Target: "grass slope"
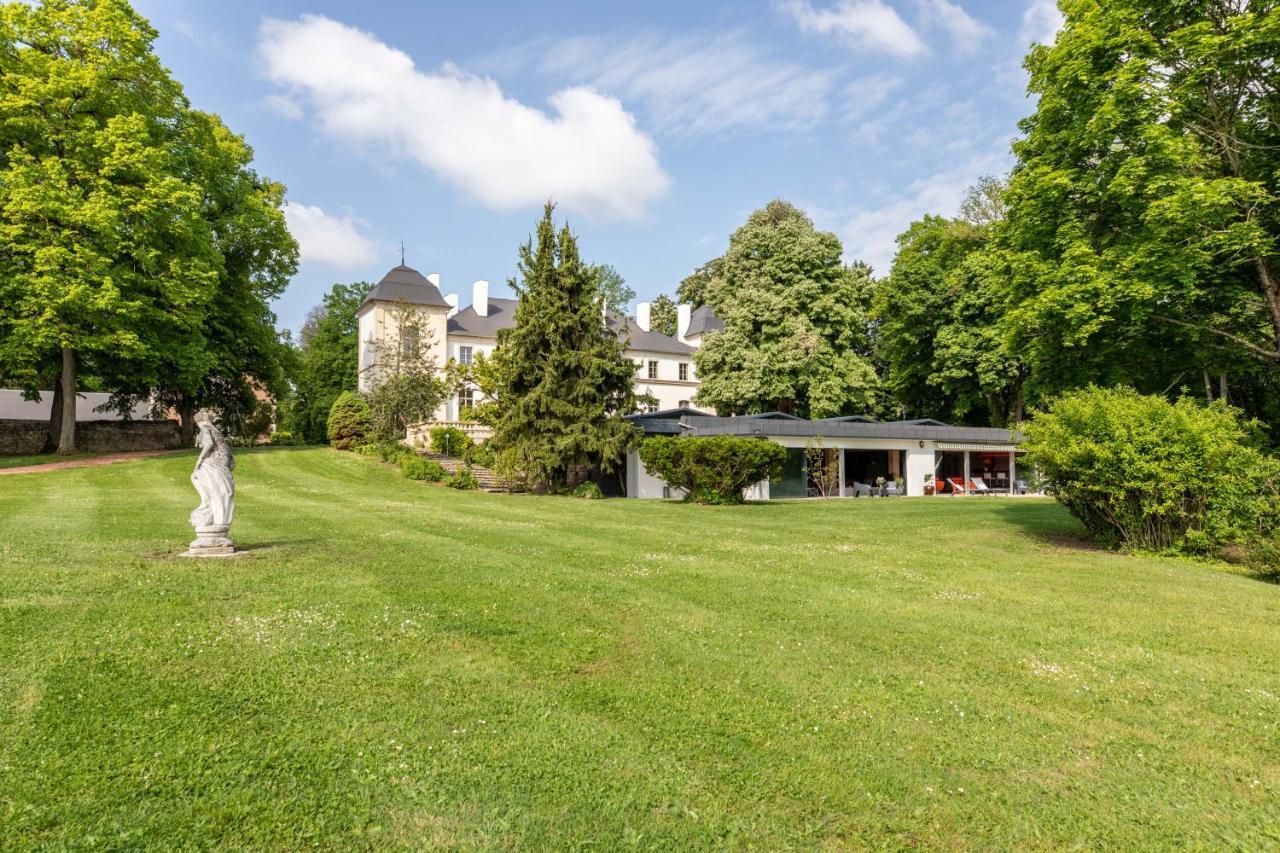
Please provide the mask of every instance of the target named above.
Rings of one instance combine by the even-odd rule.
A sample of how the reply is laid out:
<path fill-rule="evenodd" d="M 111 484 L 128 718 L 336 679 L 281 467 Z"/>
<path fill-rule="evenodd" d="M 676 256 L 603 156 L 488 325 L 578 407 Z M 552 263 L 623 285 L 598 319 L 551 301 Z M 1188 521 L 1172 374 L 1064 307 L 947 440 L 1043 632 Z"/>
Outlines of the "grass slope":
<path fill-rule="evenodd" d="M 650 848 L 1198 846 L 1266 847 L 1280 843 L 1280 588 L 1189 562 L 1118 556 L 1081 547 L 1074 523 L 1050 501 L 954 499 L 790 503 L 729 508 L 462 493 L 409 481 L 367 459 L 315 449 L 242 453 L 235 538 L 252 551 L 238 560 L 177 560 L 190 537 L 190 456 L 7 477 L 0 490 L 0 847 L 554 847 Z"/>

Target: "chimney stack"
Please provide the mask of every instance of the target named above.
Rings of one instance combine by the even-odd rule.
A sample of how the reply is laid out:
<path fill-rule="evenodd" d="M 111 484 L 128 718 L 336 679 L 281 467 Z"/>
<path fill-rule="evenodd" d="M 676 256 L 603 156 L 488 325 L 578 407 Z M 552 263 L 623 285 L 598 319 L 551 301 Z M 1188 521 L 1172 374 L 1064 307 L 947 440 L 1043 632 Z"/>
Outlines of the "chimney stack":
<path fill-rule="evenodd" d="M 439 288 L 440 284 L 440 277 L 439 273 L 431 273 L 426 276 L 427 280 L 432 284 L 438 288 Z"/>
<path fill-rule="evenodd" d="M 686 342 L 686 337 L 690 326 L 691 320 L 692 306 L 689 304 L 679 304 L 677 307 L 677 339 L 682 342 Z"/>
<path fill-rule="evenodd" d="M 638 327 L 645 332 L 649 332 L 651 323 L 651 302 L 640 302 L 636 304 L 636 322 Z"/>
<path fill-rule="evenodd" d="M 459 311 L 459 296 L 455 292 L 444 296 L 445 301 L 450 307 L 450 308 L 446 316 L 450 318 L 454 316 Z"/>
<path fill-rule="evenodd" d="M 489 282 L 486 280 L 477 280 L 473 286 L 473 308 L 477 316 L 486 317 L 489 315 Z"/>

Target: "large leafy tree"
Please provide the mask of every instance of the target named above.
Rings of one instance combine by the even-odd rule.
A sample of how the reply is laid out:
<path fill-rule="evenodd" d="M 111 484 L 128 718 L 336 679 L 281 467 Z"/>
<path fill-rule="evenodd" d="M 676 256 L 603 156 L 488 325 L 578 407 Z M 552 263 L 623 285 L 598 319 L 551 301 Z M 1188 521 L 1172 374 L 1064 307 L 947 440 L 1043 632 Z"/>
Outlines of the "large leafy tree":
<path fill-rule="evenodd" d="M 898 248 L 889 277 L 878 283 L 874 304 L 877 352 L 885 368 L 885 383 L 907 415 L 983 425 L 1002 425 L 1022 419 L 1025 366 L 1010 349 L 999 327 L 1005 313 L 1005 290 L 1001 266 L 991 246 L 992 231 L 1003 221 L 1002 184 L 994 178 L 984 178 L 970 191 L 956 220 L 931 215 L 913 223 L 898 239 Z"/>
<path fill-rule="evenodd" d="M 282 211 L 284 186 L 261 177 L 251 168 L 252 150 L 215 116 L 188 110 L 183 117 L 182 148 L 193 184 L 202 189 L 203 217 L 210 229 L 218 260 L 216 287 L 199 320 L 199 339 L 204 346 L 192 355 L 179 339 L 160 348 L 161 358 L 113 364 L 111 371 L 129 391 L 116 396 L 126 405 L 139 398 L 152 398 L 160 408 L 178 411 L 185 440 L 189 440 L 195 411 L 205 407 L 219 410 L 232 429 L 266 404 L 260 397 L 279 398 L 285 391 L 285 369 L 290 352 L 279 336 L 269 302 L 283 293 L 297 267 L 298 245 L 289 232 Z"/>
<path fill-rule="evenodd" d="M 288 429 L 308 442 L 318 443 L 326 441 L 328 412 L 343 391 L 356 391 L 358 384 L 358 326 L 356 313 L 372 287 L 366 281 L 350 284 L 334 284 L 320 304 L 308 312 L 306 325 L 302 329 L 297 369 L 292 391 L 287 400 L 285 422 Z"/>
<path fill-rule="evenodd" d="M 620 418 L 636 408 L 632 382 L 635 366 L 623 355 L 623 343 L 605 321 L 602 300 L 592 271 L 581 261 L 576 238 L 565 224 L 557 233 L 553 220 L 554 205 L 547 203 L 535 235 L 520 250 L 518 277 L 509 283 L 520 297 L 512 328 L 500 330 L 494 360 L 496 385 L 493 446 L 499 468 L 509 475 L 552 490 L 562 489 L 583 469 L 594 467 L 612 471 L 637 439 L 635 428 Z"/>
<path fill-rule="evenodd" d="M 804 416 L 821 417 L 866 411 L 874 405 L 878 380 L 871 360 L 868 309 L 872 288 L 871 272 L 864 264 L 844 265 L 841 244 L 834 234 L 818 231 L 804 213 L 785 201 L 775 200 L 756 212 L 732 235 L 727 252 L 681 284 L 681 298 L 710 305 L 725 324 L 724 330 L 709 338 L 694 356 L 701 385 L 695 400 L 720 411 L 740 413 L 776 409 Z"/>
<path fill-rule="evenodd" d="M 1014 145 L 1018 160 L 1007 195 L 1007 223 L 1000 233 L 1014 307 L 1007 328 L 1030 364 L 1034 385 L 1050 391 L 1096 382 L 1126 382 L 1148 390 L 1165 391 L 1204 375 L 1208 394 L 1228 388 L 1227 375 L 1259 389 L 1259 370 L 1273 374 L 1280 365 L 1280 77 L 1280 5 L 1240 0 L 1061 0 L 1066 23 L 1052 46 L 1035 48 L 1027 61 L 1038 109 L 1023 124 L 1024 137 Z"/>
<path fill-rule="evenodd" d="M 186 99 L 151 50 L 157 33 L 122 0 L 68 0 L 38 4 L 10 3 L 0 6 L 0 363 L 7 378 L 32 395 L 57 378 L 54 418 L 60 452 L 75 450 L 75 396 L 82 368 L 123 362 L 157 365 L 164 350 L 185 364 L 198 361 L 205 344 L 200 320 L 218 282 L 220 262 L 200 186 L 194 182 L 182 143 Z M 116 377 L 102 377 L 108 388 Z"/>

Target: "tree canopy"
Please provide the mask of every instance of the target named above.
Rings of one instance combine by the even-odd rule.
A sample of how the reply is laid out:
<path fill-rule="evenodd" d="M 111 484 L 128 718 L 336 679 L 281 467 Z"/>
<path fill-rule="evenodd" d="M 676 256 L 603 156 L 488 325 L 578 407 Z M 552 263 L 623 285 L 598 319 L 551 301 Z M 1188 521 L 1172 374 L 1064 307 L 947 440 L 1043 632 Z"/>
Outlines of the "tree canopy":
<path fill-rule="evenodd" d="M 1013 305 L 1007 328 L 1030 366 L 1032 383 L 1044 393 L 1096 382 L 1127 384 L 1163 392 L 1189 376 L 1251 377 L 1280 367 L 1280 281 L 1277 277 L 1277 241 L 1280 237 L 1280 73 L 1275 60 L 1280 39 L 1280 9 L 1273 3 L 1209 0 L 1195 4 L 1148 0 L 1062 0 L 1065 23 L 1053 45 L 1036 47 L 1026 60 L 1037 105 L 1014 149 L 1017 159 L 1007 195 L 1007 221 L 1000 238 Z"/>
<path fill-rule="evenodd" d="M 651 330 L 674 338 L 677 334 L 678 316 L 677 305 L 667 294 L 661 294 L 651 302 L 650 315 L 650 326 Z"/>
<path fill-rule="evenodd" d="M 805 213 L 785 201 L 775 200 L 756 212 L 732 235 L 727 252 L 682 283 L 682 299 L 710 305 L 724 322 L 724 330 L 709 337 L 694 357 L 701 386 L 694 400 L 723 412 L 741 413 L 776 409 L 804 416 L 821 417 L 865 412 L 874 406 L 878 382 L 872 360 L 868 310 L 873 284 L 865 264 L 844 265 L 840 241 L 834 234 L 817 231 Z"/>
<path fill-rule="evenodd" d="M 344 391 L 355 392 L 358 386 L 358 326 L 356 313 L 373 286 L 365 281 L 349 284 L 334 284 L 321 303 L 308 313 L 308 325 L 304 327 L 292 392 L 288 400 L 284 421 L 291 432 L 308 442 L 317 443 L 327 440 L 327 416 L 333 404 Z"/>

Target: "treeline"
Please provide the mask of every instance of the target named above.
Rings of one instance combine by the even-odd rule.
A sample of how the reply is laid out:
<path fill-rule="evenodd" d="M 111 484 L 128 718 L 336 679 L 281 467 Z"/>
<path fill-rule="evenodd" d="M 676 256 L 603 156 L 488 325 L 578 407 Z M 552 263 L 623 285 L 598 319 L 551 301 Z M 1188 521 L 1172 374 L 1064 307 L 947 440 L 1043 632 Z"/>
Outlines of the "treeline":
<path fill-rule="evenodd" d="M 986 178 L 973 188 L 957 217 L 926 216 L 900 235 L 892 269 L 877 281 L 864 266 L 842 264 L 837 237 L 816 231 L 801 211 L 774 201 L 734 234 L 725 254 L 709 262 L 680 284 L 679 299 L 712 306 L 727 326 L 694 357 L 703 386 L 696 402 L 727 413 L 777 409 L 813 416 L 865 413 L 1003 427 L 1065 390 L 1091 385 L 1127 385 L 1146 393 L 1227 401 L 1270 426 L 1273 442 L 1280 440 L 1280 76 L 1275 59 L 1280 40 L 1280 12 L 1273 4 L 1112 2 L 1064 2 L 1066 21 L 1053 46 L 1036 46 L 1025 61 L 1038 105 L 1013 148 L 1017 163 L 1006 180 Z"/>
<path fill-rule="evenodd" d="M 189 440 L 195 410 L 209 406 L 225 413 L 233 430 L 255 417 L 269 423 L 271 411 L 258 399 L 282 391 L 292 349 L 278 336 L 268 302 L 282 292 L 296 269 L 298 250 L 282 215 L 284 188 L 251 169 L 252 150 L 215 116 L 194 109 L 151 49 L 157 33 L 122 0 L 38 4 L 7 3 L 0 7 L 0 325 L 0 382 L 33 395 L 54 387 L 49 445 L 65 453 L 75 448 L 75 394 L 83 389 L 109 392 L 121 409 L 150 398 L 161 411 L 179 413 Z"/>

